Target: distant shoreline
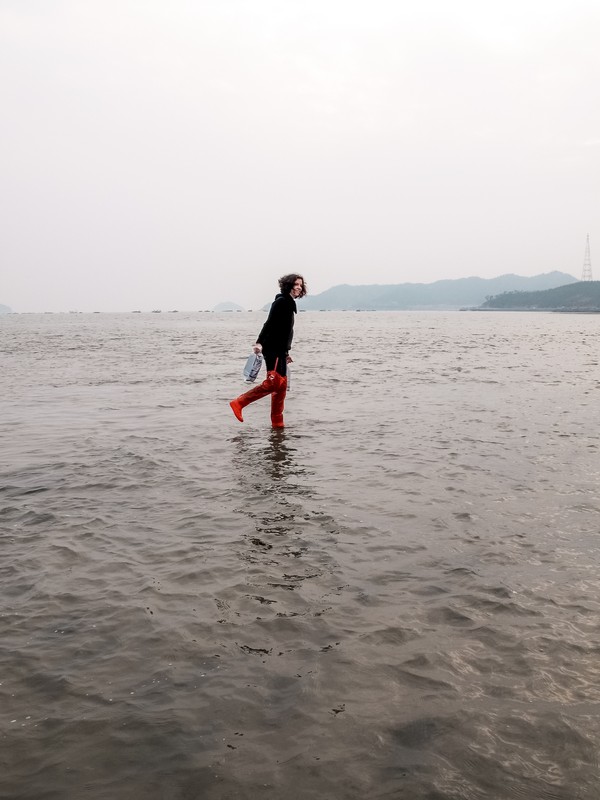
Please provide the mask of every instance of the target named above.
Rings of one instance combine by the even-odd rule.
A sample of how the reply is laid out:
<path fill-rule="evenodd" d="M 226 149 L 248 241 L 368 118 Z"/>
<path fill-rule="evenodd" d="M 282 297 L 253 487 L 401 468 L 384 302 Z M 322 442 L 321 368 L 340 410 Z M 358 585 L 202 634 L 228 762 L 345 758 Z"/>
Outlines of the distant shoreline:
<path fill-rule="evenodd" d="M 483 308 L 476 307 L 472 308 L 461 308 L 460 311 L 486 312 L 486 313 L 495 312 L 533 313 L 545 313 L 586 314 L 596 314 L 600 313 L 600 308 L 529 308 L 525 307 L 503 308 Z"/>

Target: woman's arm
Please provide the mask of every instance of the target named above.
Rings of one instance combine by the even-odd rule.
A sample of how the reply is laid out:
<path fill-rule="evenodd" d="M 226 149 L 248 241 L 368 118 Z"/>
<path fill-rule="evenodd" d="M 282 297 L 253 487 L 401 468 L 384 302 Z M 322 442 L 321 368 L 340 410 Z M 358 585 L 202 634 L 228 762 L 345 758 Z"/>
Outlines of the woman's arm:
<path fill-rule="evenodd" d="M 254 352 L 261 352 L 265 340 L 269 340 L 269 346 L 273 345 L 273 339 L 281 338 L 285 338 L 284 329 L 287 329 L 286 320 L 286 305 L 283 297 L 278 297 L 272 303 L 266 320 L 253 347 Z"/>

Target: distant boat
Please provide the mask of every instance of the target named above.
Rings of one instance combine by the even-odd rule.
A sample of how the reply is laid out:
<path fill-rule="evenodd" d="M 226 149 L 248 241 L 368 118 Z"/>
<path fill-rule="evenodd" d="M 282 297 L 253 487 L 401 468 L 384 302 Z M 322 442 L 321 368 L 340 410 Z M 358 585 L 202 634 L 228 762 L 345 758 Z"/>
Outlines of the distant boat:
<path fill-rule="evenodd" d="M 153 310 L 152 313 L 161 313 L 161 310 Z"/>
<path fill-rule="evenodd" d="M 243 308 L 237 304 L 228 301 L 221 303 L 217 304 L 212 310 L 216 312 L 222 312 L 243 311 Z"/>

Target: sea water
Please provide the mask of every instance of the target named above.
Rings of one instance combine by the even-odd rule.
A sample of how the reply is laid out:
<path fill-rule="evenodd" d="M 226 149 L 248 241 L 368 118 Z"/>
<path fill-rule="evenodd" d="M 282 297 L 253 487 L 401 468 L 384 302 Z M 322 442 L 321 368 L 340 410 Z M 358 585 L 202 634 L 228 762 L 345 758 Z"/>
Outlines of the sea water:
<path fill-rule="evenodd" d="M 600 316 L 515 313 L 304 313 L 297 314 L 293 390 L 287 397 L 284 430 L 271 430 L 268 398 L 245 408 L 243 425 L 234 418 L 227 401 L 246 389 L 240 371 L 265 315 L 257 313 L 7 315 L 0 317 L 1 420 L 0 572 L 0 796 L 19 800 L 282 798 L 403 798 L 414 800 L 596 799 L 600 726 L 600 418 Z"/>

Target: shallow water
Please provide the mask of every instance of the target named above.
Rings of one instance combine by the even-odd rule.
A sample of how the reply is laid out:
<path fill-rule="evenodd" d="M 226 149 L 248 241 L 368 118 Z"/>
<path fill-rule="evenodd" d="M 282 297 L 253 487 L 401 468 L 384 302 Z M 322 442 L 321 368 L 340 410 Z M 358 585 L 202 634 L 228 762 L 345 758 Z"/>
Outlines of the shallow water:
<path fill-rule="evenodd" d="M 34 800 L 289 798 L 406 798 L 414 800 L 596 799 L 600 732 L 600 458 L 600 317 L 592 315 L 481 313 L 305 313 L 298 315 L 285 430 L 270 430 L 267 399 L 246 408 L 243 426 L 234 419 L 226 401 L 246 389 L 240 373 L 264 314 L 9 315 L 0 318 L 1 419 L 0 556 L 0 797 Z"/>

